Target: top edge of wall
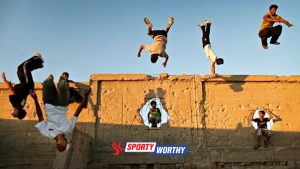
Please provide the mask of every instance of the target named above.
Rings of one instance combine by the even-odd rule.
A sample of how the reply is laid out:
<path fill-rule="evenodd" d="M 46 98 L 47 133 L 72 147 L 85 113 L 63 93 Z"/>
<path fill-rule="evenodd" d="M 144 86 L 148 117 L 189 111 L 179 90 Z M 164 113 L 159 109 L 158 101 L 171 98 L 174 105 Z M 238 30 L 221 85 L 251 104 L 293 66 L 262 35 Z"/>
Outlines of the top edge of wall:
<path fill-rule="evenodd" d="M 91 80 L 96 81 L 144 81 L 157 79 L 172 80 L 191 80 L 196 78 L 196 79 L 207 82 L 300 82 L 300 75 L 279 76 L 275 75 L 222 75 L 218 75 L 218 77 L 213 77 L 210 75 L 184 75 L 186 74 L 180 75 L 169 75 L 166 73 L 163 73 L 155 75 L 139 74 L 92 74 L 90 77 Z"/>

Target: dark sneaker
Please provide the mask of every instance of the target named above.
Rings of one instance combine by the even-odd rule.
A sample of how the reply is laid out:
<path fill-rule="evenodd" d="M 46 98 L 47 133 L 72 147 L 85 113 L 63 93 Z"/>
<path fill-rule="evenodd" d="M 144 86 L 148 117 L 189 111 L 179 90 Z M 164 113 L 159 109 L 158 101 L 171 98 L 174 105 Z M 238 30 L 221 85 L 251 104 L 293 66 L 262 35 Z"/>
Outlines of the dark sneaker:
<path fill-rule="evenodd" d="M 268 148 L 270 144 L 269 143 L 268 141 L 264 141 L 264 148 Z"/>
<path fill-rule="evenodd" d="M 268 46 L 264 45 L 263 46 L 262 45 L 263 49 L 268 49 Z"/>
<path fill-rule="evenodd" d="M 261 145 L 259 144 L 254 145 L 253 147 L 255 150 L 259 148 Z"/>

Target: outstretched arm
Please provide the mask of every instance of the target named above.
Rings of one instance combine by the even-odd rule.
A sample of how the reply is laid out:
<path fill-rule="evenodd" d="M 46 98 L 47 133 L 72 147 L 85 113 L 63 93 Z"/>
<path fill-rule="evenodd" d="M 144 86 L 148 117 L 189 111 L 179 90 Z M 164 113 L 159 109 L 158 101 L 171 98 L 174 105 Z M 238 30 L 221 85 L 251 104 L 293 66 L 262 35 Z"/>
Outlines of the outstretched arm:
<path fill-rule="evenodd" d="M 294 25 L 290 23 L 286 20 L 280 17 L 278 20 L 278 22 L 281 22 L 285 24 L 289 27 L 293 26 Z"/>
<path fill-rule="evenodd" d="M 268 112 L 268 113 L 270 117 L 269 118 L 270 120 L 273 119 L 273 122 L 282 121 L 282 118 L 279 116 L 274 114 L 273 112 L 269 111 Z M 273 118 L 276 117 L 276 119 Z"/>
<path fill-rule="evenodd" d="M 76 83 L 72 80 L 67 80 L 68 83 Z"/>
<path fill-rule="evenodd" d="M 142 56 L 141 55 L 142 50 L 145 48 L 145 45 L 141 45 L 138 51 L 137 56 L 138 57 Z"/>
<path fill-rule="evenodd" d="M 77 108 L 77 109 L 74 114 L 73 116 L 78 117 L 80 114 L 84 106 L 87 101 L 89 94 L 91 90 L 90 88 L 85 94 L 83 99 L 80 104 Z"/>
<path fill-rule="evenodd" d="M 35 92 L 33 92 L 32 91 L 31 96 L 33 99 L 35 104 L 37 116 L 38 116 L 39 122 L 44 121 L 44 120 L 41 108 L 39 103 L 38 100 L 37 96 Z"/>
<path fill-rule="evenodd" d="M 266 21 L 271 22 L 279 22 L 280 23 L 281 22 L 285 24 L 289 27 L 294 26 L 291 24 L 286 20 L 281 17 L 278 17 L 278 19 L 273 19 L 271 18 L 267 15 L 266 15 L 262 18 Z"/>
<path fill-rule="evenodd" d="M 254 114 L 256 110 L 252 111 L 248 118 L 250 120 L 248 121 L 253 121 Z"/>
<path fill-rule="evenodd" d="M 12 94 L 15 94 L 15 92 L 11 83 L 7 81 L 5 74 L 5 72 L 3 72 L 2 75 L 2 79 L 6 86 L 8 87 Z"/>
<path fill-rule="evenodd" d="M 273 115 L 271 114 L 269 114 L 269 116 L 268 120 L 269 120 L 273 119 Z"/>

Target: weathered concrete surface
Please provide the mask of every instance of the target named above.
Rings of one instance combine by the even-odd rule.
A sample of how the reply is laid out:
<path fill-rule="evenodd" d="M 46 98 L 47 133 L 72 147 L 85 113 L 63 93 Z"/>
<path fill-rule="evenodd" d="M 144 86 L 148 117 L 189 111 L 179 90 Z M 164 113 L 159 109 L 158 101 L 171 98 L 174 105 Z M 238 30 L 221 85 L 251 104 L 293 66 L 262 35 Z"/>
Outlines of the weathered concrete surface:
<path fill-rule="evenodd" d="M 163 73 L 161 77 L 153 77 L 141 74 L 132 75 L 128 74 L 93 74 L 90 83 L 92 90 L 88 109 L 81 114 L 77 127 L 80 131 L 92 137 L 92 144 L 89 163 L 87 167 L 91 169 L 102 168 L 155 168 L 160 169 L 169 168 L 300 168 L 300 76 L 241 76 L 223 75 L 218 78 L 211 78 L 207 76 L 195 76 L 189 75 L 171 76 Z M 12 110 L 7 99 L 8 91 L 0 83 L 0 99 L 1 103 L 0 122 L 0 128 L 1 140 L 0 165 L 6 165 L 6 161 L 13 160 L 16 165 L 20 160 L 29 161 L 34 165 L 38 164 L 33 160 L 40 159 L 52 162 L 55 156 L 55 146 L 53 142 L 43 138 L 34 127 L 35 114 L 30 112 L 24 121 L 13 120 L 9 114 Z M 120 141 L 124 147 L 127 141 L 155 141 L 160 144 L 187 144 L 189 148 L 188 156 L 183 157 L 154 157 L 149 154 L 122 154 L 116 157 L 112 155 L 114 151 L 111 146 L 112 141 Z M 255 108 L 263 108 L 271 110 L 282 119 L 274 124 L 273 128 L 272 147 L 264 148 L 254 151 L 252 147 L 254 143 L 254 132 L 246 118 Z M 149 130 L 143 124 L 142 119 L 139 115 L 139 110 L 147 100 L 153 97 L 160 98 L 171 119 L 158 130 Z M 73 103 L 67 116 L 71 117 L 77 105 Z M 29 97 L 26 107 L 29 111 L 33 108 L 32 101 Z M 11 142 L 15 140 L 16 147 L 12 146 L 8 148 L 4 145 Z M 38 139 L 38 141 L 34 148 L 30 147 Z M 29 155 L 34 152 L 36 159 Z M 28 133 L 36 135 L 29 138 Z M 29 144 L 20 144 L 25 140 Z"/>
<path fill-rule="evenodd" d="M 75 128 L 71 134 L 70 135 L 69 143 L 69 147 L 66 151 L 62 152 L 57 152 L 56 154 L 56 158 L 54 159 L 53 168 L 56 169 L 82 169 L 86 168 L 87 164 L 89 161 L 89 156 L 90 150 L 91 144 L 90 146 L 91 141 L 91 137 L 80 131 Z"/>

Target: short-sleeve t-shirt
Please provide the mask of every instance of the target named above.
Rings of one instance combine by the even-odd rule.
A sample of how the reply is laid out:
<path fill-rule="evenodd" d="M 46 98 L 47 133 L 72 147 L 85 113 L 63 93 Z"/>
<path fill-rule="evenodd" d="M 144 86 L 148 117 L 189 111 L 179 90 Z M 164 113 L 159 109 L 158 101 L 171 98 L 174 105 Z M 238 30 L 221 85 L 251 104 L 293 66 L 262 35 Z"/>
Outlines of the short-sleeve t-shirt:
<path fill-rule="evenodd" d="M 159 108 L 154 108 L 156 109 L 151 109 L 149 113 L 149 116 L 155 118 L 160 118 L 161 117 L 161 113 Z"/>
<path fill-rule="evenodd" d="M 167 37 L 166 37 L 162 35 L 158 35 L 154 37 L 153 44 L 151 45 L 145 45 L 145 48 L 144 49 L 148 51 L 152 54 L 157 54 L 161 57 L 163 57 L 167 58 L 168 56 L 168 55 L 165 50 L 166 48 L 167 41 Z"/>
<path fill-rule="evenodd" d="M 253 121 L 257 123 L 258 128 L 267 128 L 267 122 L 270 121 L 268 118 L 263 118 L 263 120 L 260 120 L 260 118 L 256 118 L 251 121 Z"/>
<path fill-rule="evenodd" d="M 267 20 L 263 19 L 262 22 L 261 26 L 259 30 L 260 31 L 264 29 L 269 27 L 273 27 L 273 26 L 275 22 L 269 21 L 265 21 Z M 282 18 L 276 14 L 275 15 L 271 15 L 271 13 L 269 12 L 266 14 L 265 14 L 263 18 L 265 18 L 265 17 L 268 18 L 273 19 L 277 19 Z"/>
<path fill-rule="evenodd" d="M 12 88 L 14 88 L 15 94 L 9 96 L 9 100 L 13 107 L 19 108 L 23 108 L 25 104 L 27 97 L 29 93 L 29 89 L 28 86 L 21 84 L 17 84 Z"/>
<path fill-rule="evenodd" d="M 73 116 L 69 121 L 66 116 L 66 112 L 68 111 L 68 107 L 64 106 L 56 106 L 49 104 L 45 104 L 45 111 L 47 115 L 47 121 L 42 121 L 36 124 L 35 127 L 39 130 L 41 134 L 50 139 L 54 139 L 57 135 L 62 134 L 68 134 L 72 132 L 74 128 L 77 121 L 78 117 Z"/>

